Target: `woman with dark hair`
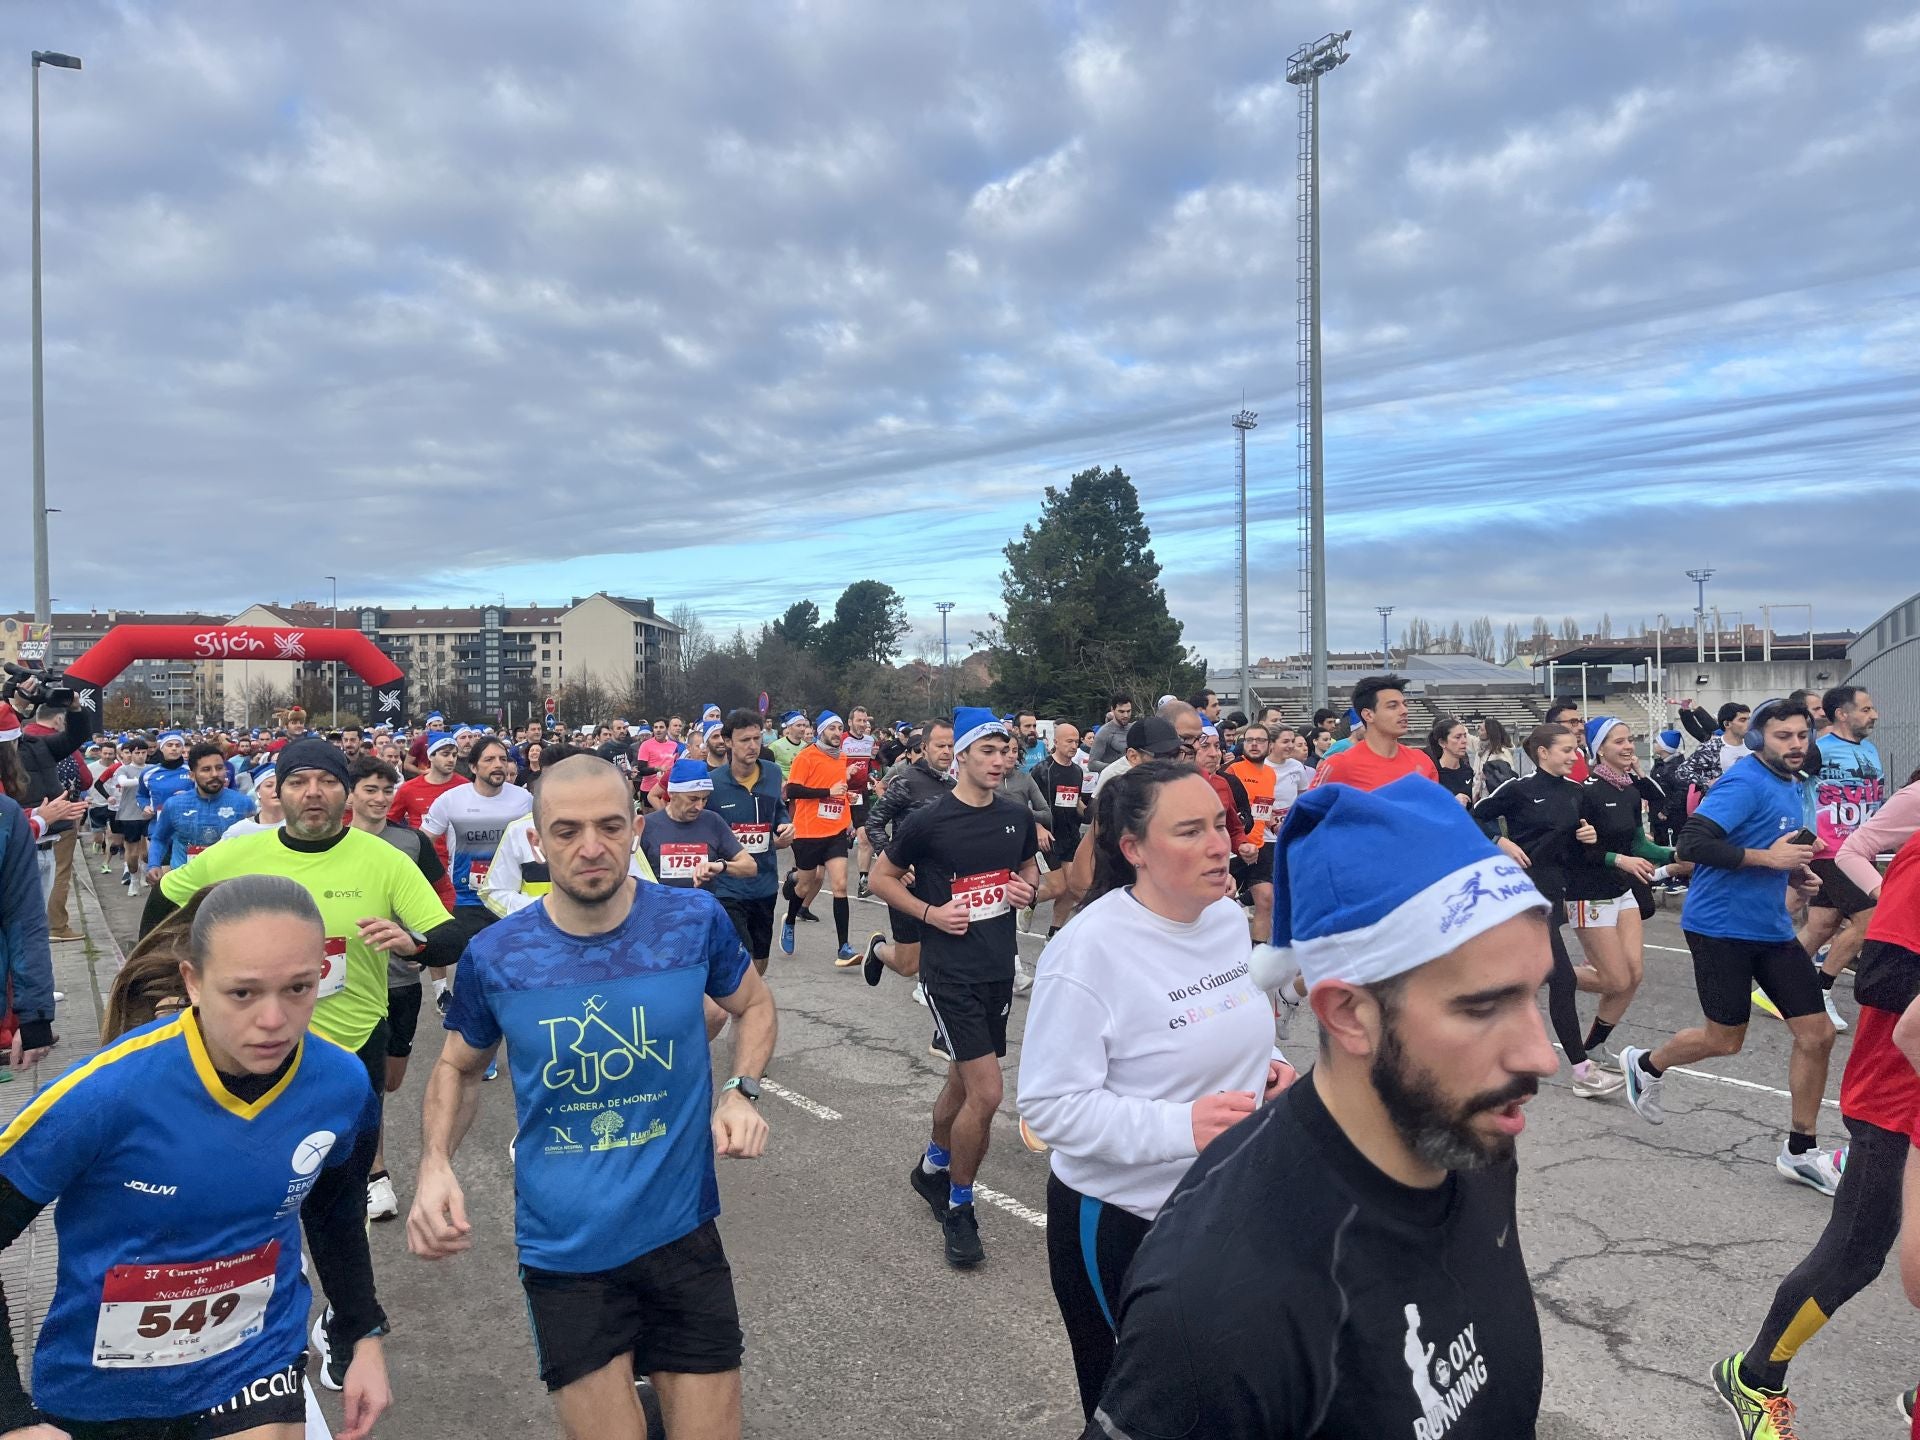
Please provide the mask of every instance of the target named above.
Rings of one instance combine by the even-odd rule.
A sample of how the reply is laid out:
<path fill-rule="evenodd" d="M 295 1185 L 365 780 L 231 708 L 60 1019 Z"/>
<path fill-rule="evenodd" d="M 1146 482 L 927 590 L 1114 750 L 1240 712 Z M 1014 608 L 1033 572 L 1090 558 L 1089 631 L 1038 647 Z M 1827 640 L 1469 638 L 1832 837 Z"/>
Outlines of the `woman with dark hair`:
<path fill-rule="evenodd" d="M 1514 763 L 1513 742 L 1505 726 L 1496 717 L 1488 716 L 1482 719 L 1480 731 L 1480 770 L 1476 785 L 1476 802 L 1517 776 L 1518 772 Z"/>
<path fill-rule="evenodd" d="M 1560 928 L 1566 921 L 1567 872 L 1576 846 L 1596 842 L 1598 833 L 1581 817 L 1582 789 L 1569 777 L 1580 746 L 1574 730 L 1565 725 L 1542 724 L 1528 734 L 1523 749 L 1536 768 L 1527 777 L 1512 779 L 1474 806 L 1471 814 L 1484 828 L 1503 826 L 1506 832 L 1495 839 L 1501 850 L 1522 867 L 1552 908 L 1549 915 L 1552 968 L 1548 980 L 1550 1022 L 1573 1069 L 1573 1093 L 1583 1098 L 1604 1099 L 1620 1090 L 1625 1082 L 1618 1072 L 1602 1068 L 1588 1057 L 1576 1005 L 1577 977 Z"/>
<path fill-rule="evenodd" d="M 1052 1282 L 1070 1340 L 1083 1407 L 1090 1417 L 1113 1359 L 1115 1314 L 1126 1269 L 1145 1232 L 1192 1161 L 1210 1141 L 1290 1083 L 1294 1073 L 1275 1049 L 1271 1008 L 1248 974 L 1252 948 L 1245 919 L 1230 890 L 1231 847 L 1222 804 L 1207 779 L 1186 763 L 1147 759 L 1100 788 L 1093 879 L 1085 904 L 1043 952 L 1027 1021 L 1017 1093 L 1023 1120 L 1051 1146 L 1047 1242 Z"/>
<path fill-rule="evenodd" d="M 327 959 L 325 924 L 310 893 L 287 877 L 250 874 L 207 888 L 191 918 L 146 954 L 175 960 L 181 997 L 143 960 L 144 999 L 118 986 L 115 1012 L 124 1023 L 150 1004 L 157 1014 L 54 1082 L 0 1137 L 0 1246 L 11 1245 L 54 1202 L 60 1273 L 36 1343 L 31 1401 L 20 1383 L 9 1327 L 0 1327 L 0 1432 L 137 1440 L 167 1436 L 299 1436 L 304 1425 L 310 1289 L 302 1269 L 306 1246 L 352 1349 L 325 1363 L 330 1388 L 345 1389 L 345 1436 L 364 1437 L 391 1402 L 381 1341 L 387 1322 L 377 1298 L 363 1210 L 379 1112 L 364 1066 L 350 1051 L 307 1033 Z"/>
<path fill-rule="evenodd" d="M 1429 734 L 1426 750 L 1435 767 L 1440 784 L 1450 792 L 1464 808 L 1471 805 L 1475 777 L 1473 767 L 1468 757 L 1470 734 L 1465 722 L 1443 715 L 1436 721 Z"/>

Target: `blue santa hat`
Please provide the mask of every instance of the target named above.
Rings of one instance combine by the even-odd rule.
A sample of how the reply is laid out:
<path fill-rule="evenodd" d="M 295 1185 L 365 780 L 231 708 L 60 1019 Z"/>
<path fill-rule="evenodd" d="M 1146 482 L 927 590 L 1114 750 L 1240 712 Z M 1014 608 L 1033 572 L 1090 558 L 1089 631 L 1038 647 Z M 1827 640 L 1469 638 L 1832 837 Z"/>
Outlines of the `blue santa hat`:
<path fill-rule="evenodd" d="M 1272 945 L 1258 946 L 1250 974 L 1263 988 L 1276 989 L 1298 972 L 1310 987 L 1324 980 L 1376 984 L 1431 962 L 1516 915 L 1549 907 L 1521 867 L 1497 849 L 1449 792 L 1416 775 L 1370 792 L 1343 785 L 1320 786 L 1302 794 L 1287 814 L 1276 841 Z"/>
<path fill-rule="evenodd" d="M 1011 738 L 1011 732 L 1007 724 L 986 707 L 960 707 L 954 712 L 955 751 L 956 757 L 980 739 L 993 735 Z"/>
<path fill-rule="evenodd" d="M 805 718 L 803 712 L 798 710 L 790 710 L 782 714 L 780 724 L 782 729 L 786 728 L 795 722 Z"/>
<path fill-rule="evenodd" d="M 185 743 L 186 738 L 182 731 L 175 729 L 171 729 L 162 732 L 158 735 L 156 743 L 162 745 L 171 740 Z"/>
<path fill-rule="evenodd" d="M 719 722 L 722 718 L 721 706 L 709 702 L 703 708 L 701 718 L 703 722 L 709 720 Z"/>
<path fill-rule="evenodd" d="M 714 790 L 709 767 L 702 761 L 695 759 L 680 759 L 674 763 L 669 774 L 668 793 L 705 793 Z"/>
<path fill-rule="evenodd" d="M 841 717 L 830 709 L 823 709 L 818 716 L 814 723 L 816 731 L 822 729 L 830 722 L 843 722 Z"/>
<path fill-rule="evenodd" d="M 457 743 L 455 736 L 445 733 L 430 732 L 427 737 L 426 753 L 430 756 L 440 748 L 454 748 Z"/>
<path fill-rule="evenodd" d="M 444 726 L 444 715 L 435 709 L 427 715 L 425 723 L 429 729 L 437 729 Z"/>
<path fill-rule="evenodd" d="M 1360 728 L 1365 724 L 1357 709 L 1349 708 L 1346 714 L 1346 720 L 1350 730 Z"/>
<path fill-rule="evenodd" d="M 1605 742 L 1614 729 L 1625 726 L 1627 722 L 1617 717 L 1607 716 L 1598 716 L 1586 722 L 1584 729 L 1587 749 L 1590 755 L 1597 756 L 1599 749 Z"/>
<path fill-rule="evenodd" d="M 1683 748 L 1683 738 L 1681 732 L 1677 729 L 1667 729 L 1658 732 L 1655 742 L 1657 746 L 1670 754 L 1680 754 Z"/>

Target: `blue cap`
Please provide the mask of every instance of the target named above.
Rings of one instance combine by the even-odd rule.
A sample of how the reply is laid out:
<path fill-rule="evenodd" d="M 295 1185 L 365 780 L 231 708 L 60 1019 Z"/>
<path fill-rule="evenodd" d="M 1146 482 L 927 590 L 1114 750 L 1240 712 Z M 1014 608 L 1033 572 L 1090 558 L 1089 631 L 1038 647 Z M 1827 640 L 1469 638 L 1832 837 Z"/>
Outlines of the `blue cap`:
<path fill-rule="evenodd" d="M 680 759 L 674 763 L 669 774 L 668 793 L 700 793 L 711 792 L 713 788 L 710 769 L 704 762 L 696 759 Z"/>
<path fill-rule="evenodd" d="M 964 751 L 977 741 L 992 734 L 1010 738 L 1011 732 L 1006 722 L 985 707 L 958 707 L 954 713 L 953 722 L 956 755 Z"/>

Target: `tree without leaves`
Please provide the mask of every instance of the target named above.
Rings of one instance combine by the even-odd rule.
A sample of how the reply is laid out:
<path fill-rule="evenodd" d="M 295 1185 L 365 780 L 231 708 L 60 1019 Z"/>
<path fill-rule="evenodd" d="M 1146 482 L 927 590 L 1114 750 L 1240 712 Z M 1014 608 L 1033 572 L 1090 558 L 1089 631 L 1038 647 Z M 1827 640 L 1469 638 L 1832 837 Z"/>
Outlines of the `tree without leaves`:
<path fill-rule="evenodd" d="M 1519 626 L 1514 622 L 1510 621 L 1505 624 L 1502 632 L 1499 661 L 1503 665 L 1509 663 L 1522 651 L 1523 636 Z"/>
<path fill-rule="evenodd" d="M 1472 621 L 1469 631 L 1469 647 L 1472 654 L 1485 661 L 1492 662 L 1495 657 L 1495 634 L 1493 622 L 1489 616 L 1483 614 Z"/>
<path fill-rule="evenodd" d="M 1066 488 L 1046 487 L 1039 518 L 1004 548 L 1003 609 L 986 641 L 996 648 L 997 672 L 993 695 L 1000 704 L 1083 718 L 1098 718 L 1115 690 L 1186 695 L 1204 685 L 1205 667 L 1191 658 L 1181 643 L 1182 625 L 1170 614 L 1135 486 L 1120 468 L 1094 468 L 1075 474 Z"/>
<path fill-rule="evenodd" d="M 1562 640 L 1568 643 L 1578 644 L 1583 638 L 1582 632 L 1579 622 L 1573 616 L 1563 616 L 1559 633 Z"/>

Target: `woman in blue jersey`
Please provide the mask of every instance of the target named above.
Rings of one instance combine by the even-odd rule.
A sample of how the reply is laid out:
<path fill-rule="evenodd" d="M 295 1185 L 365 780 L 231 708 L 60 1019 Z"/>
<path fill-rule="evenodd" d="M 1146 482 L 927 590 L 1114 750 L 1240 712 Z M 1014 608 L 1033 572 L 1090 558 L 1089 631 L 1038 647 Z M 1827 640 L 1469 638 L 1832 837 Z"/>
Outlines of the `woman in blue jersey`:
<path fill-rule="evenodd" d="M 31 1403 L 23 1391 L 0 1296 L 0 1440 L 301 1440 L 305 1419 L 306 1327 L 312 1297 L 301 1266 L 303 1221 L 317 1274 L 356 1342 L 338 1380 L 345 1390 L 345 1440 L 360 1440 L 391 1402 L 363 1210 L 379 1112 L 364 1067 L 352 1053 L 307 1030 L 325 960 L 322 918 L 305 888 L 280 876 L 229 879 L 200 896 L 181 973 L 190 1007 L 133 1029 L 49 1085 L 0 1136 L 0 1245 L 10 1244 L 54 1201 L 59 1260 L 55 1291 L 35 1347 Z"/>

